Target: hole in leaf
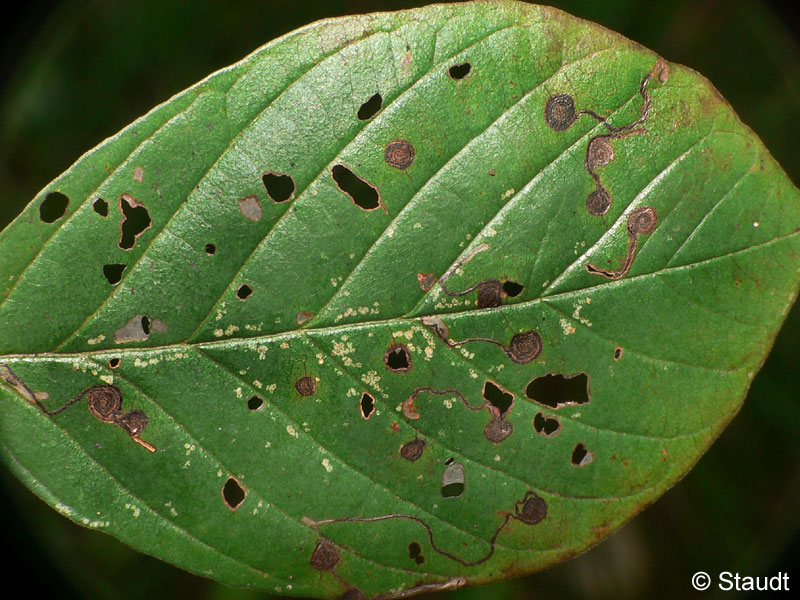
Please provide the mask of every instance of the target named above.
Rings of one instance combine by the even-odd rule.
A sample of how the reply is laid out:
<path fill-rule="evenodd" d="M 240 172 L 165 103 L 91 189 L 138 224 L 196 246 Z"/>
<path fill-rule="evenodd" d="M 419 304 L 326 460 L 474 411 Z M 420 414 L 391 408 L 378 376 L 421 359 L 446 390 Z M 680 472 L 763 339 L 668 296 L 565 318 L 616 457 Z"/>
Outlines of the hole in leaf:
<path fill-rule="evenodd" d="M 254 411 L 262 410 L 264 406 L 264 402 L 263 399 L 257 396 L 252 396 L 248 401 L 248 406 L 249 410 Z"/>
<path fill-rule="evenodd" d="M 222 488 L 223 499 L 230 510 L 236 510 L 243 502 L 246 496 L 246 492 L 234 477 L 229 477 Z"/>
<path fill-rule="evenodd" d="M 623 354 L 623 348 L 621 347 L 616 347 L 614 351 L 614 360 L 617 361 L 621 359 Z"/>
<path fill-rule="evenodd" d="M 423 439 L 417 438 L 402 445 L 400 449 L 400 453 L 403 458 L 411 462 L 418 460 L 422 455 L 426 446 L 426 441 Z"/>
<path fill-rule="evenodd" d="M 448 72 L 451 78 L 458 80 L 462 79 L 470 73 L 472 68 L 471 63 L 467 62 L 466 63 L 462 63 L 451 66 Z"/>
<path fill-rule="evenodd" d="M 508 280 L 503 283 L 502 287 L 504 292 L 507 297 L 518 297 L 525 287 L 521 284 L 514 281 Z"/>
<path fill-rule="evenodd" d="M 535 415 L 533 422 L 533 426 L 537 433 L 541 434 L 547 437 L 555 436 L 561 429 L 561 424 L 558 418 L 554 417 L 547 417 L 544 413 L 540 412 Z"/>
<path fill-rule="evenodd" d="M 252 295 L 253 291 L 251 287 L 245 284 L 242 284 L 238 286 L 236 293 L 237 298 L 241 300 L 246 300 Z"/>
<path fill-rule="evenodd" d="M 119 201 L 119 207 L 124 217 L 121 226 L 121 235 L 119 245 L 121 249 L 128 250 L 134 247 L 139 236 L 150 227 L 152 223 L 147 210 L 143 205 L 130 195 L 126 194 L 121 194 Z"/>
<path fill-rule="evenodd" d="M 108 202 L 101 198 L 96 198 L 92 204 L 93 210 L 99 215 L 103 217 L 107 217 L 109 212 L 109 207 Z"/>
<path fill-rule="evenodd" d="M 483 398 L 498 410 L 500 414 L 504 414 L 512 407 L 514 395 L 508 392 L 507 392 L 491 381 L 487 380 L 484 384 L 483 389 Z"/>
<path fill-rule="evenodd" d="M 111 369 L 115 369 L 119 367 L 121 363 L 121 359 L 117 357 L 116 357 L 109 359 L 109 366 Z"/>
<path fill-rule="evenodd" d="M 593 452 L 587 450 L 587 447 L 582 443 L 578 443 L 574 448 L 572 453 L 571 460 L 572 464 L 576 466 L 584 466 L 590 464 L 594 458 Z"/>
<path fill-rule="evenodd" d="M 349 169 L 343 165 L 339 164 L 333 167 L 331 171 L 333 178 L 340 190 L 349 196 L 356 205 L 365 210 L 373 210 L 377 208 L 381 205 L 380 196 L 377 189 L 356 175 Z"/>
<path fill-rule="evenodd" d="M 455 462 L 455 459 L 451 457 L 447 459 L 446 459 L 444 463 L 447 467 Z"/>
<path fill-rule="evenodd" d="M 149 336 L 150 332 L 150 328 L 151 322 L 148 316 L 144 315 L 143 315 L 140 322 L 141 324 L 141 328 L 145 335 Z"/>
<path fill-rule="evenodd" d="M 452 463 L 447 466 L 443 474 L 441 492 L 443 497 L 448 498 L 457 497 L 463 494 L 465 489 L 465 473 L 464 466 L 460 463 Z"/>
<path fill-rule="evenodd" d="M 205 245 L 204 249 L 205 253 L 209 256 L 213 256 L 216 252 L 216 248 L 215 244 L 211 243 L 209 243 Z"/>
<path fill-rule="evenodd" d="M 360 410 L 363 418 L 368 420 L 374 411 L 374 399 L 369 393 L 364 393 L 360 400 Z"/>
<path fill-rule="evenodd" d="M 586 404 L 590 399 L 589 379 L 587 373 L 578 373 L 573 375 L 550 374 L 534 379 L 527 385 L 525 393 L 528 398 L 555 409 L 568 405 Z"/>
<path fill-rule="evenodd" d="M 411 370 L 411 357 L 408 348 L 403 344 L 395 344 L 388 349 L 384 356 L 384 362 L 387 368 L 394 372 L 407 372 Z"/>
<path fill-rule="evenodd" d="M 122 275 L 127 265 L 123 264 L 108 264 L 103 266 L 103 273 L 105 277 L 110 285 L 115 285 L 119 283 L 122 277 Z"/>
<path fill-rule="evenodd" d="M 533 428 L 539 433 L 546 437 L 551 437 L 557 434 L 561 429 L 561 421 L 559 421 L 557 417 L 550 417 L 539 411 L 534 418 L 533 416 Z"/>
<path fill-rule="evenodd" d="M 295 189 L 295 184 L 291 175 L 272 172 L 265 172 L 262 177 L 262 182 L 270 198 L 277 203 L 283 202 L 290 199 L 294 193 Z"/>
<path fill-rule="evenodd" d="M 368 120 L 374 116 L 382 107 L 382 97 L 380 93 L 376 93 L 361 105 L 357 113 L 358 120 Z"/>
<path fill-rule="evenodd" d="M 304 376 L 295 381 L 295 388 L 298 393 L 302 396 L 310 396 L 314 394 L 316 390 L 316 379 L 312 377 L 308 376 Z"/>
<path fill-rule="evenodd" d="M 48 223 L 52 223 L 63 217 L 69 203 L 69 198 L 61 192 L 50 192 L 41 203 L 39 207 L 40 217 L 43 222 Z"/>
<path fill-rule="evenodd" d="M 409 558 L 415 561 L 416 565 L 422 565 L 425 561 L 424 557 L 422 556 L 420 543 L 415 542 L 409 543 Z"/>

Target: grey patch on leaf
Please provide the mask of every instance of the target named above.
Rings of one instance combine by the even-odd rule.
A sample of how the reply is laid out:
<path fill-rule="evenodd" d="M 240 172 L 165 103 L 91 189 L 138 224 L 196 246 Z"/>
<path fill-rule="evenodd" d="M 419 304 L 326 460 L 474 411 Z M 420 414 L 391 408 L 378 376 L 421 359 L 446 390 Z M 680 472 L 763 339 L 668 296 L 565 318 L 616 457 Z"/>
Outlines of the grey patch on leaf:
<path fill-rule="evenodd" d="M 149 332 L 145 330 L 145 320 L 147 317 L 143 315 L 137 315 L 132 318 L 124 325 L 115 331 L 113 338 L 114 343 L 119 344 L 133 342 L 144 341 L 149 338 Z"/>
<path fill-rule="evenodd" d="M 239 208 L 242 214 L 248 219 L 257 222 L 262 218 L 262 211 L 259 200 L 256 196 L 250 195 L 238 200 Z"/>

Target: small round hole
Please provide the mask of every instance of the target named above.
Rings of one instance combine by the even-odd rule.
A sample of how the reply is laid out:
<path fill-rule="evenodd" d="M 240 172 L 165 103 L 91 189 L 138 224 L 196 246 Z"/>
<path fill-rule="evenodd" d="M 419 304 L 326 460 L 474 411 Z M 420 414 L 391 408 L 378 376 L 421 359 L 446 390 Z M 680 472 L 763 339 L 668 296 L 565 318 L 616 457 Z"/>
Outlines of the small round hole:
<path fill-rule="evenodd" d="M 127 265 L 123 264 L 108 264 L 103 266 L 103 273 L 109 284 L 113 286 L 119 283 L 122 277 L 122 275 Z"/>
<path fill-rule="evenodd" d="M 92 206 L 95 212 L 99 215 L 103 217 L 108 217 L 109 207 L 108 202 L 101 198 L 97 198 L 93 201 Z"/>
<path fill-rule="evenodd" d="M 204 249 L 205 253 L 209 256 L 213 256 L 216 252 L 216 248 L 215 244 L 211 243 L 209 243 L 205 245 Z"/>
<path fill-rule="evenodd" d="M 240 300 L 246 300 L 252 295 L 253 291 L 251 287 L 245 284 L 242 284 L 237 288 L 236 295 Z"/>
<path fill-rule="evenodd" d="M 502 287 L 503 291 L 507 297 L 516 297 L 520 295 L 524 288 L 523 285 L 515 281 L 508 280 L 503 283 Z"/>
<path fill-rule="evenodd" d="M 61 192 L 50 192 L 45 198 L 39 206 L 40 217 L 43 222 L 48 223 L 52 223 L 62 218 L 65 213 L 69 203 L 69 198 Z"/>
<path fill-rule="evenodd" d="M 382 97 L 380 93 L 376 93 L 363 103 L 357 113 L 358 120 L 369 120 L 376 114 L 379 112 L 382 106 Z"/>
<path fill-rule="evenodd" d="M 236 479 L 230 476 L 225 483 L 222 489 L 223 498 L 227 506 L 232 510 L 236 510 L 243 502 L 246 496 L 246 492 Z"/>
<path fill-rule="evenodd" d="M 384 362 L 388 370 L 395 372 L 407 372 L 411 370 L 411 357 L 408 348 L 403 344 L 394 344 L 386 352 L 384 356 Z"/>
<path fill-rule="evenodd" d="M 279 203 L 284 202 L 293 196 L 295 189 L 295 184 L 293 178 L 286 174 L 271 172 L 263 173 L 262 182 L 269 196 L 274 202 Z"/>
<path fill-rule="evenodd" d="M 462 63 L 451 66 L 448 72 L 451 78 L 458 80 L 462 79 L 471 73 L 472 67 L 470 63 L 466 62 L 467 63 Z"/>
<path fill-rule="evenodd" d="M 264 406 L 264 400 L 257 396 L 252 396 L 248 401 L 248 406 L 249 410 L 254 411 L 262 410 Z"/>
<path fill-rule="evenodd" d="M 115 369 L 119 367 L 121 363 L 121 359 L 117 357 L 116 357 L 109 359 L 109 366 L 111 369 Z"/>
<path fill-rule="evenodd" d="M 369 393 L 364 393 L 361 398 L 360 403 L 360 410 L 363 418 L 368 420 L 374 411 L 374 399 Z"/>

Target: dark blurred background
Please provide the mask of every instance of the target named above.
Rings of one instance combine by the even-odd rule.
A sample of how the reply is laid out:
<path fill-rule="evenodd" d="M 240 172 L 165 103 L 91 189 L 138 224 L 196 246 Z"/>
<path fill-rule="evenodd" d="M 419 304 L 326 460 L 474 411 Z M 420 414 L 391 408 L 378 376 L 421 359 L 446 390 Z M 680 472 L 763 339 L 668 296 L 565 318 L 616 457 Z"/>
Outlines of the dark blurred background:
<path fill-rule="evenodd" d="M 410 0 L 246 0 L 171 0 L 56 2 L 31 0 L 3 15 L 0 40 L 0 230 L 48 182 L 68 167 L 78 156 L 170 96 L 279 35 L 322 17 L 413 7 L 426 3 Z M 577 558 L 527 578 L 435 596 L 441 600 L 686 598 L 696 596 L 688 583 L 694 571 L 738 571 L 743 575 L 769 575 L 789 571 L 790 585 L 799 586 L 800 526 L 800 389 L 794 379 L 800 342 L 800 309 L 794 308 L 739 415 L 692 472 L 658 502 L 595 549 Z M 707 76 L 763 141 L 797 185 L 800 180 L 800 55 L 798 41 L 799 21 L 789 3 L 734 0 L 604 0 L 560 0 L 552 3 L 568 12 L 599 23 Z M 56 514 L 1 468 L 0 487 L 3 495 L 0 534 L 10 555 L 2 564 L 6 583 L 19 581 L 28 597 L 130 600 L 168 598 L 204 600 L 257 600 L 268 595 L 224 587 L 135 552 L 105 534 L 82 528 Z"/>

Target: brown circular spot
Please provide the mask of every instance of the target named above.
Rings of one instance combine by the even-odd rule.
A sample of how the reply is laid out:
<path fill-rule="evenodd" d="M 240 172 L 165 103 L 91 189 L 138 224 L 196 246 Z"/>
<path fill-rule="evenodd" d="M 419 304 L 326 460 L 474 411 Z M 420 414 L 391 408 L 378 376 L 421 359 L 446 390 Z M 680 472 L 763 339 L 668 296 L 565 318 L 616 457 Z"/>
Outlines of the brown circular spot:
<path fill-rule="evenodd" d="M 125 429 L 128 433 L 130 435 L 134 437 L 142 432 L 149 422 L 148 418 L 144 412 L 137 410 L 132 411 L 121 414 L 115 419 L 115 423 Z"/>
<path fill-rule="evenodd" d="M 402 445 L 400 449 L 400 455 L 405 459 L 411 462 L 418 460 L 422 455 L 426 447 L 426 441 L 423 439 L 417 438 Z"/>
<path fill-rule="evenodd" d="M 611 199 L 605 188 L 599 187 L 587 196 L 586 203 L 587 212 L 595 216 L 602 216 L 606 214 L 611 204 Z"/>
<path fill-rule="evenodd" d="M 548 126 L 555 131 L 562 131 L 567 129 L 576 121 L 577 117 L 574 101 L 570 95 L 561 93 L 551 96 L 547 101 L 545 108 L 545 119 Z"/>
<path fill-rule="evenodd" d="M 542 521 L 547 516 L 547 506 L 545 501 L 533 491 L 528 491 L 522 501 L 515 502 L 515 518 L 529 525 L 534 525 Z"/>
<path fill-rule="evenodd" d="M 644 206 L 634 210 L 629 214 L 627 222 L 627 229 L 629 233 L 633 235 L 642 234 L 649 234 L 656 228 L 657 222 L 657 216 L 655 210 L 649 206 Z"/>
<path fill-rule="evenodd" d="M 333 569 L 340 562 L 340 555 L 338 550 L 334 544 L 329 540 L 323 538 L 318 541 L 310 560 L 311 567 L 316 570 L 325 571 Z"/>
<path fill-rule="evenodd" d="M 484 433 L 485 437 L 490 441 L 494 443 L 500 443 L 509 437 L 513 431 L 513 427 L 511 423 L 503 419 L 493 419 L 485 426 Z"/>
<path fill-rule="evenodd" d="M 96 418 L 103 422 L 108 423 L 115 422 L 121 409 L 122 399 L 122 395 L 120 391 L 117 387 L 110 385 L 102 385 L 89 388 L 86 393 L 88 409 Z"/>
<path fill-rule="evenodd" d="M 477 290 L 477 306 L 480 308 L 492 308 L 500 306 L 502 294 L 502 284 L 497 280 L 490 280 L 480 284 Z"/>
<path fill-rule="evenodd" d="M 537 332 L 533 331 L 526 331 L 514 335 L 512 338 L 506 351 L 510 359 L 519 364 L 526 364 L 537 358 L 542 353 L 542 343 L 541 338 Z"/>
<path fill-rule="evenodd" d="M 587 151 L 586 161 L 587 167 L 591 170 L 608 165 L 614 158 L 614 151 L 607 137 L 595 137 L 590 141 Z"/>
<path fill-rule="evenodd" d="M 304 376 L 295 381 L 295 388 L 301 396 L 309 396 L 314 394 L 316 390 L 316 382 L 315 378 L 308 376 Z"/>
<path fill-rule="evenodd" d="M 395 140 L 387 144 L 385 151 L 385 160 L 388 165 L 400 170 L 404 170 L 410 167 L 415 157 L 415 150 L 412 144 L 405 140 Z"/>

